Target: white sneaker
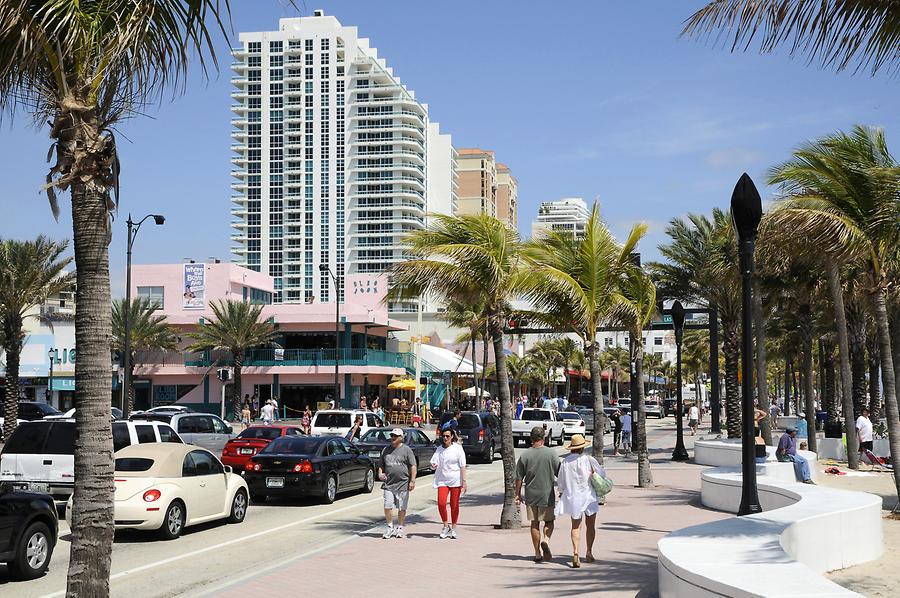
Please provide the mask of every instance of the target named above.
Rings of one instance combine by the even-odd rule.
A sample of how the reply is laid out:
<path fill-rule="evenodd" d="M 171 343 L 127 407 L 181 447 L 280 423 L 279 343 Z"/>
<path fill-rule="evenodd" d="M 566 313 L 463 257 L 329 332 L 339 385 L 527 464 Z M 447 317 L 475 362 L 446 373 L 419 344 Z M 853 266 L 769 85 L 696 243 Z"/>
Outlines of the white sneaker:
<path fill-rule="evenodd" d="M 445 539 L 450 535 L 451 531 L 449 526 L 444 526 L 440 534 L 440 539 Z"/>
<path fill-rule="evenodd" d="M 457 533 L 455 529 L 451 529 L 450 531 L 449 538 L 452 539 L 456 539 L 458 538 Z"/>
<path fill-rule="evenodd" d="M 391 538 L 394 534 L 394 528 L 391 526 L 387 526 L 386 530 L 383 534 L 382 537 L 383 539 L 387 539 Z"/>
<path fill-rule="evenodd" d="M 398 538 L 405 538 L 405 534 L 404 530 L 402 526 L 398 526 L 394 531 L 393 537 Z"/>

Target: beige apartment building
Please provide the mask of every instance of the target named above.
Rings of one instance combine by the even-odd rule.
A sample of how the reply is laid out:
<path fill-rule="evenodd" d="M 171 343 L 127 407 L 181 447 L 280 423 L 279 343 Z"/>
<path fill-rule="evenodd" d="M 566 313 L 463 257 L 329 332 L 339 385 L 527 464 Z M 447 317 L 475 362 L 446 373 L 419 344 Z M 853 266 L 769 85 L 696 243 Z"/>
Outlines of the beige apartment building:
<path fill-rule="evenodd" d="M 496 217 L 508 223 L 511 228 L 518 229 L 517 206 L 517 180 L 512 174 L 508 166 L 504 164 L 498 163 L 497 169 Z"/>
<path fill-rule="evenodd" d="M 457 168 L 458 178 L 458 214 L 472 214 L 485 213 L 504 221 L 514 228 L 517 228 L 517 183 L 508 166 L 497 162 L 493 151 L 476 148 L 463 148 L 458 150 Z"/>

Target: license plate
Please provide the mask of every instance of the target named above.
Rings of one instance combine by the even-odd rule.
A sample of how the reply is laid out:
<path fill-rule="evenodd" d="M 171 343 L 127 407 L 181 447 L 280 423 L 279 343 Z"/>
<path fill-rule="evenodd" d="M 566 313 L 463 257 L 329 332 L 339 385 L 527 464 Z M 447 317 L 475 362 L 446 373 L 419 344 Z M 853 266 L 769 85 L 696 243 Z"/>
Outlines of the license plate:
<path fill-rule="evenodd" d="M 266 486 L 269 488 L 284 488 L 284 477 L 267 477 L 266 480 Z"/>
<path fill-rule="evenodd" d="M 49 483 L 40 483 L 30 482 L 28 485 L 28 489 L 30 492 L 49 493 Z"/>
<path fill-rule="evenodd" d="M 239 453 L 243 455 L 252 455 L 255 451 L 251 448 L 241 448 L 240 450 L 239 448 Z"/>
<path fill-rule="evenodd" d="M 368 456 L 374 458 L 380 457 L 381 452 L 376 450 L 374 451 L 368 451 Z"/>

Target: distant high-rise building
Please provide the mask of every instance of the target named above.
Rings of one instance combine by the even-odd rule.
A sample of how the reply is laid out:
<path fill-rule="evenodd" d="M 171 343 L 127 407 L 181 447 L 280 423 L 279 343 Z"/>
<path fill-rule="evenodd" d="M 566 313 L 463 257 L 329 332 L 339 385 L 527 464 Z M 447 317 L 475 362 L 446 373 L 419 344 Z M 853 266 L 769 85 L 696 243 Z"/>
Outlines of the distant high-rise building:
<path fill-rule="evenodd" d="M 590 213 L 585 202 L 582 198 L 565 198 L 556 201 L 542 202 L 539 207 L 537 217 L 532 224 L 532 237 L 538 237 L 548 231 L 560 231 L 569 232 L 576 238 L 583 236 L 588 218 Z"/>
<path fill-rule="evenodd" d="M 518 225 L 518 217 L 517 212 L 518 208 L 517 181 L 510 171 L 509 167 L 504 164 L 498 163 L 497 170 L 496 217 L 508 223 L 511 228 L 517 229 Z"/>
<path fill-rule="evenodd" d="M 455 201 L 455 155 L 448 135 L 439 134 L 438 125 L 429 121 L 427 106 L 415 98 L 355 27 L 344 27 L 337 19 L 317 10 L 311 17 L 280 19 L 278 31 L 240 33 L 241 47 L 234 49 L 233 133 L 233 222 L 234 262 L 273 277 L 276 304 L 333 300 L 331 274 L 319 270 L 324 264 L 341 280 L 348 274 L 378 273 L 407 258 L 401 243 L 403 235 L 426 226 L 426 213 L 453 213 Z M 415 309 L 411 304 L 391 306 L 398 310 Z"/>
<path fill-rule="evenodd" d="M 482 213 L 497 217 L 497 193 L 498 189 L 497 172 L 497 165 L 493 151 L 474 148 L 459 148 L 457 166 L 459 183 L 458 192 L 458 215 L 472 215 Z"/>

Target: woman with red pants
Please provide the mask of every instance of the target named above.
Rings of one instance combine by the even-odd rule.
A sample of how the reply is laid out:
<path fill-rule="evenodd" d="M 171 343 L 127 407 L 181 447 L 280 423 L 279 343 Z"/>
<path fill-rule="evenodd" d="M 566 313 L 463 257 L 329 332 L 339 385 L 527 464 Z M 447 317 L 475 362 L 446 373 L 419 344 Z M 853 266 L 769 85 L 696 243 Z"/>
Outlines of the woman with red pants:
<path fill-rule="evenodd" d="M 459 502 L 460 494 L 466 491 L 466 457 L 463 448 L 455 442 L 455 430 L 449 429 L 440 433 L 442 442 L 431 459 L 431 466 L 434 472 L 433 485 L 438 491 L 438 507 L 443 525 L 440 539 L 450 538 L 454 539 L 458 538 L 456 529 L 459 515 Z M 449 497 L 450 505 L 450 523 L 448 524 L 447 502 Z"/>

